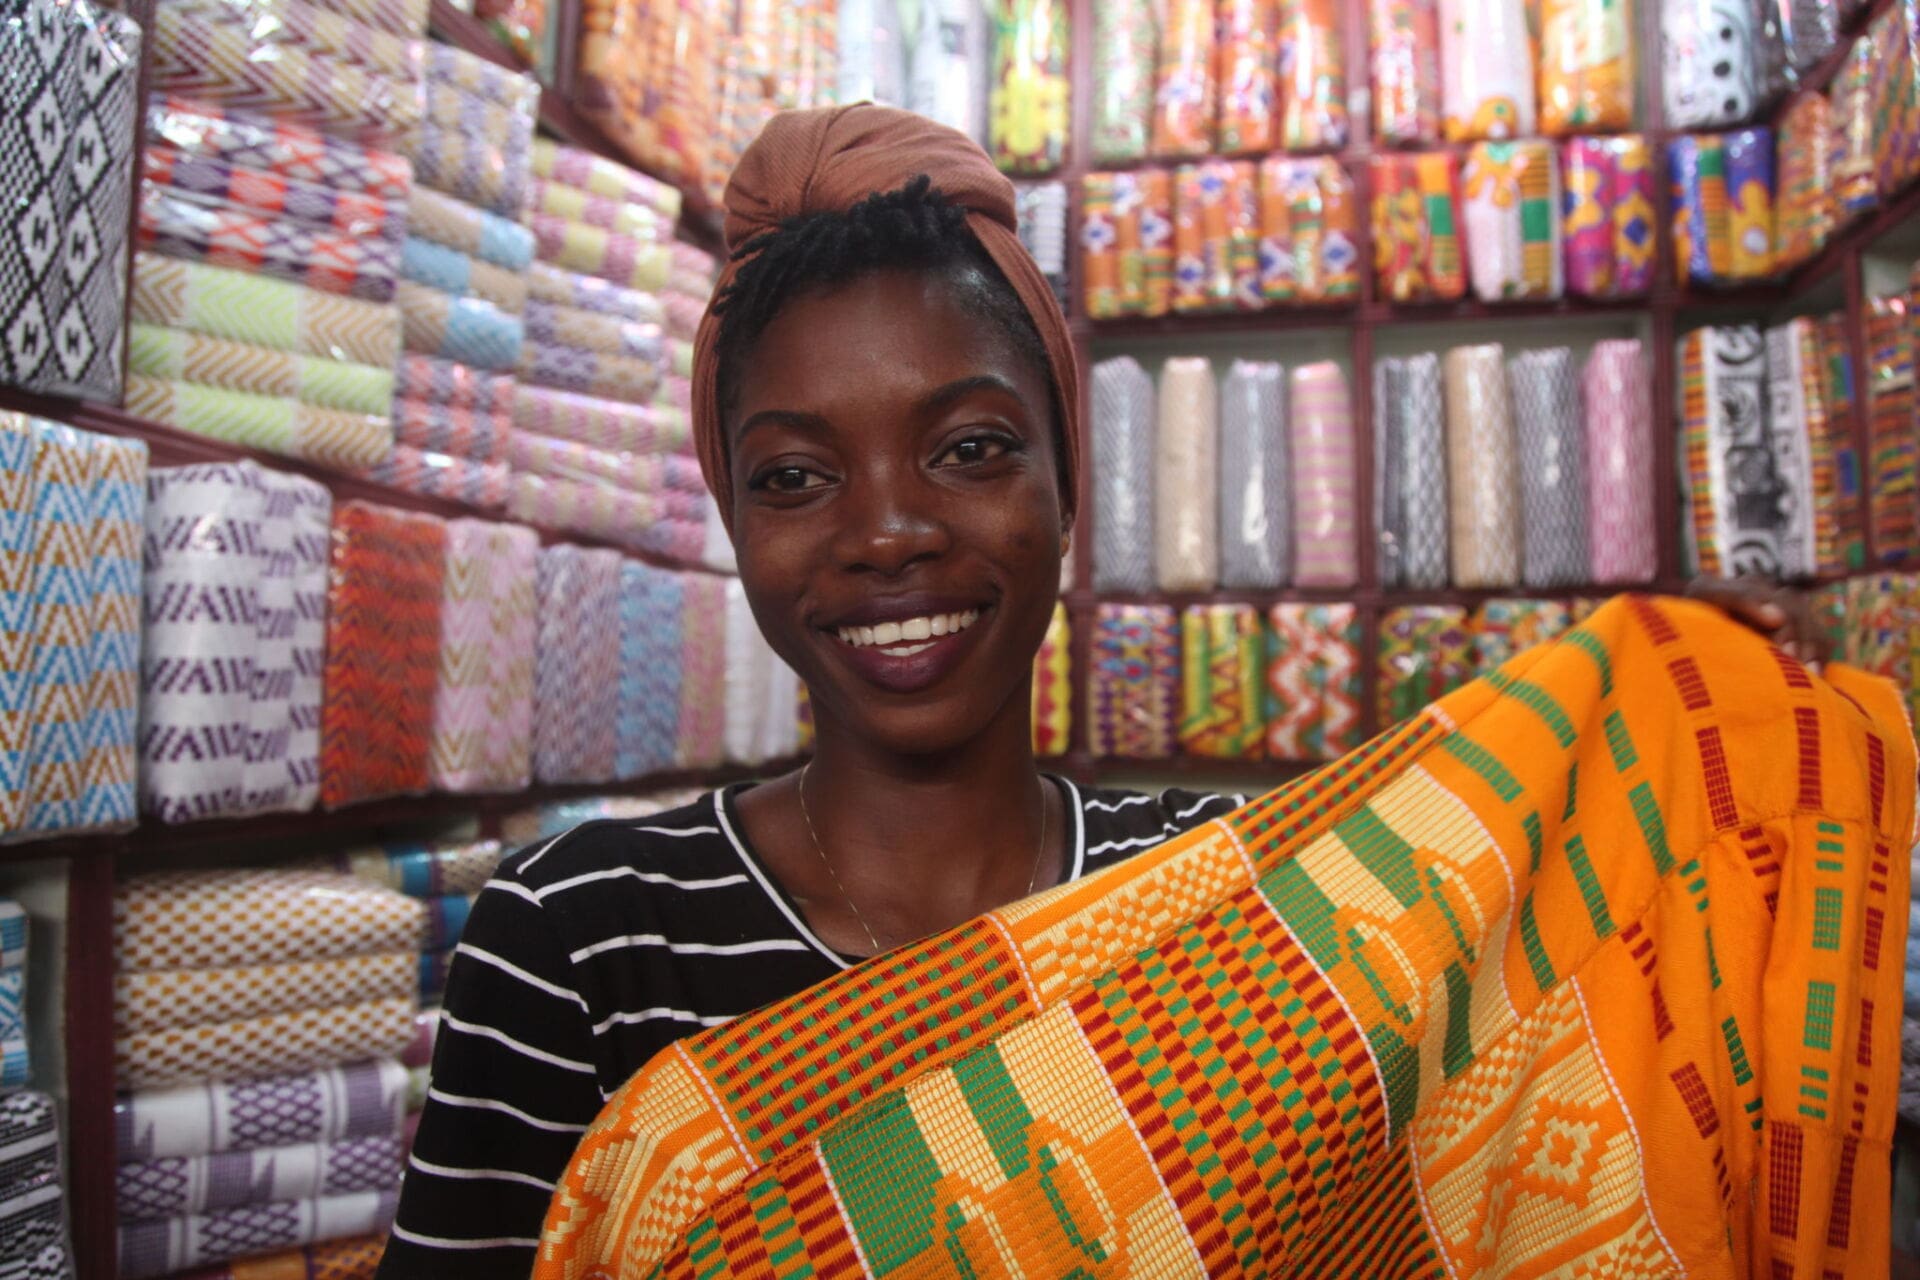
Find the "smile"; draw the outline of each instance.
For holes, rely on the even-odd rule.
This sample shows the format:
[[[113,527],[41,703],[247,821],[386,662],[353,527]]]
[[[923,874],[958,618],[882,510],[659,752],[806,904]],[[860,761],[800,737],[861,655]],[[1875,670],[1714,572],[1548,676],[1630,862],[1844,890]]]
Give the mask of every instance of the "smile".
[[[932,647],[935,639],[959,633],[972,626],[980,616],[978,608],[965,611],[921,616],[869,626],[839,627],[836,632],[840,640],[856,649],[875,647],[887,657],[911,657]]]

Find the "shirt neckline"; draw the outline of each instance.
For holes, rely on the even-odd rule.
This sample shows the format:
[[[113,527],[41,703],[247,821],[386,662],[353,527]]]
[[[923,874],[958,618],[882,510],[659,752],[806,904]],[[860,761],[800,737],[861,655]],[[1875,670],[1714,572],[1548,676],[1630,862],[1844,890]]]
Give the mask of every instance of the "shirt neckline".
[[[811,929],[798,905],[765,866],[749,842],[737,806],[737,797],[760,783],[748,781],[717,788],[712,794],[712,803],[718,827],[749,874],[802,940],[838,969],[848,969],[871,957],[848,956],[827,945]],[[1084,801],[1078,788],[1067,778],[1042,772],[1041,777],[1060,788],[1073,816],[1070,873],[1065,880],[1078,880],[1083,873],[1086,847]]]

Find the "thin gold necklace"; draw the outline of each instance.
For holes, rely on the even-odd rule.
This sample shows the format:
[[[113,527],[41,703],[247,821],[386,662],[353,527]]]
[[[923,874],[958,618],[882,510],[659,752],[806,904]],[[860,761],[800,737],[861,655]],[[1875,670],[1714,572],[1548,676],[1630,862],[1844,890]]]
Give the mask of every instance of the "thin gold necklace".
[[[797,787],[797,792],[802,812],[813,846],[844,902],[866,934],[876,956],[884,951],[871,927],[840,880],[817,835],[806,799],[805,788],[811,764],[810,760],[803,766]],[[1047,834],[1047,809],[1042,778],[1040,838],[1029,882],[1024,896],[1031,896],[1035,890],[1039,870],[1044,857]]]

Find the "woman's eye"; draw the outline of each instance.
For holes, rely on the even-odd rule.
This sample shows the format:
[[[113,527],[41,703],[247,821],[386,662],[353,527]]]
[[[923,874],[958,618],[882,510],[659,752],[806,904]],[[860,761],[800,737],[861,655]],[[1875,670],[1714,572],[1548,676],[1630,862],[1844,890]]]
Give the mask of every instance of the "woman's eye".
[[[988,461],[1007,452],[1007,443],[993,436],[976,436],[957,442],[937,459],[935,465],[966,465]]]
[[[816,472],[796,465],[776,468],[762,474],[757,483],[759,487],[786,493],[802,492],[825,485],[825,479]]]

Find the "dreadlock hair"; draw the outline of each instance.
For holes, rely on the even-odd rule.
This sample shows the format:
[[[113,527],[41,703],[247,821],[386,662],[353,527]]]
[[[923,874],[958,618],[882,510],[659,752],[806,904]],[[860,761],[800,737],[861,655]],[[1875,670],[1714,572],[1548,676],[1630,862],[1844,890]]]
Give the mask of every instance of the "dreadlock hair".
[[[828,291],[879,271],[908,270],[936,274],[949,286],[949,295],[969,312],[993,324],[1048,386],[1054,450],[1065,489],[1065,454],[1059,398],[1043,341],[1019,296],[966,224],[966,211],[932,186],[931,177],[922,173],[897,190],[874,194],[844,212],[826,211],[797,215],[748,241],[731,255],[743,264],[714,305],[719,318],[717,392],[724,413],[733,407],[741,375],[753,348],[782,307],[793,298],[812,291]]]

